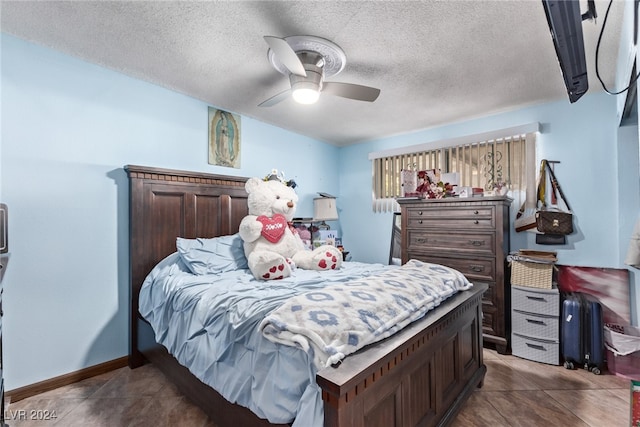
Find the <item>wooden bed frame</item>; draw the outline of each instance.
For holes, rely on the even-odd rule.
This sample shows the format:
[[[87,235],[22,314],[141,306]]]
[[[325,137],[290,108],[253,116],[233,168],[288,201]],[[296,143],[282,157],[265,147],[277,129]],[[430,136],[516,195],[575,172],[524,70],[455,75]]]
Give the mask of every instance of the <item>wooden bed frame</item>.
[[[487,369],[483,363],[481,299],[486,287],[475,286],[471,289],[453,296],[423,318],[383,341],[369,346],[350,356],[337,366],[323,369],[317,374],[316,381],[321,388],[324,405],[325,426],[337,427],[406,426],[449,425],[472,392],[482,384]],[[159,261],[176,250],[176,238],[216,237],[236,233],[241,220],[247,213],[247,196],[244,186],[245,178],[128,165],[124,167],[130,178],[130,253],[131,305],[129,366],[135,368],[150,360],[190,399],[199,406],[220,426],[263,426],[272,425],[245,408],[227,401],[213,389],[203,383],[182,366],[160,345],[156,343],[150,325],[138,314],[138,299],[141,286],[146,276]]]

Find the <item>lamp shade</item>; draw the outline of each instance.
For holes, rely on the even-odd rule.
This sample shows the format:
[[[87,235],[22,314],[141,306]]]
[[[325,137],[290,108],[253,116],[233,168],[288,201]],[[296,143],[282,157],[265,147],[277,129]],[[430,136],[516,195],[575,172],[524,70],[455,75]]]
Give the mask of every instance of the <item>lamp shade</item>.
[[[319,198],[314,198],[314,220],[317,221],[338,220],[338,216],[336,204],[336,199],[332,197],[321,197]]]

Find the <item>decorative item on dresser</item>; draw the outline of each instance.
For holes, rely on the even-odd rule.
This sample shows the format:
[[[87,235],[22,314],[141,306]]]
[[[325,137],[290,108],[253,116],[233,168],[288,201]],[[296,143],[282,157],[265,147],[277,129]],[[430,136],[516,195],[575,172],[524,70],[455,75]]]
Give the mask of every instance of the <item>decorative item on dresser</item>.
[[[483,297],[483,333],[484,343],[493,345],[500,354],[510,353],[510,298],[508,270],[506,263],[506,257],[509,252],[509,210],[512,199],[505,196],[485,197],[429,199],[397,199],[401,207],[402,264],[406,263],[411,258],[446,265],[459,270],[475,284],[486,283],[488,288]]]

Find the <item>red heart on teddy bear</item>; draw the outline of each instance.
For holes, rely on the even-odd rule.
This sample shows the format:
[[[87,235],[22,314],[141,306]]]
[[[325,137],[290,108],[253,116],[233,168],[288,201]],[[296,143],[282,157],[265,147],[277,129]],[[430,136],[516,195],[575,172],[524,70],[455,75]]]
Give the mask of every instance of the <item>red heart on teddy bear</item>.
[[[262,230],[261,234],[271,243],[277,243],[281,239],[284,234],[287,227],[287,221],[285,217],[281,214],[275,214],[272,218],[262,215],[257,217],[257,221],[262,222]]]

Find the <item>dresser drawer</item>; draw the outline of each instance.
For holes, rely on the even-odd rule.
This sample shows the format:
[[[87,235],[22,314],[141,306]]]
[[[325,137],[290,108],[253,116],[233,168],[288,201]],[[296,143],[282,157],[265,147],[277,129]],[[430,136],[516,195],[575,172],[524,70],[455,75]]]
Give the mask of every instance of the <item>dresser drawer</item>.
[[[407,224],[407,228],[440,228],[459,229],[463,228],[468,229],[491,229],[495,228],[495,211],[493,206],[481,206],[477,207],[463,207],[449,208],[445,207],[436,209],[431,208],[427,209],[419,208],[414,208],[408,209]]]
[[[464,257],[453,258],[433,256],[423,253],[409,251],[408,255],[410,259],[417,259],[426,262],[444,265],[456,269],[466,276],[470,281],[477,280],[490,281],[495,282],[495,258],[462,258]]]
[[[463,229],[468,230],[491,230],[495,228],[495,223],[493,218],[473,218],[467,219],[453,218],[439,219],[409,218],[407,227],[416,229],[423,228],[449,229],[454,230],[459,230]]]
[[[512,328],[513,332],[526,336],[551,340],[559,340],[559,316],[547,316],[521,312],[513,309],[512,314]]]
[[[479,233],[455,233],[445,230],[430,230],[408,229],[408,248],[410,251],[415,250],[423,250],[436,253],[453,250],[459,253],[470,253],[484,255],[495,255],[495,233],[491,232]]]
[[[434,219],[440,221],[454,219],[492,219],[495,215],[495,210],[493,206],[444,207],[432,206],[430,207],[412,207],[407,210],[408,219]]]
[[[539,362],[556,365],[559,365],[560,357],[560,347],[559,342],[550,340],[542,340],[524,336],[513,332],[512,337],[512,355]]]
[[[512,286],[512,308],[519,311],[536,314],[556,316],[560,316],[560,296],[557,289],[548,289],[528,288],[517,286]]]

